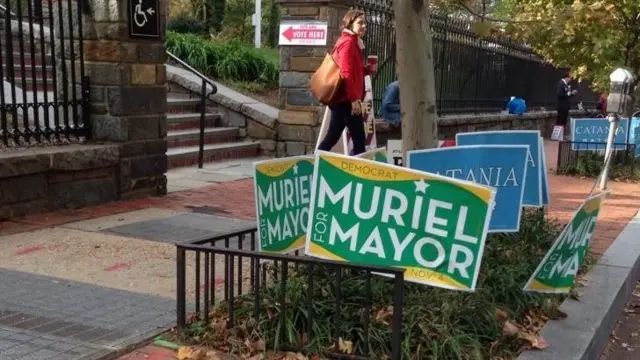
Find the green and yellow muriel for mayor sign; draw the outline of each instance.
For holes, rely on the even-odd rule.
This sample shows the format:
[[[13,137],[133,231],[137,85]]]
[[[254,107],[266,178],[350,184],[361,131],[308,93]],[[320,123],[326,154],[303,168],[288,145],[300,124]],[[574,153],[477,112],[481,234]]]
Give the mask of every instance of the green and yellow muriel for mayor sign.
[[[590,243],[603,202],[609,192],[607,191],[587,198],[578,209],[571,220],[565,227],[543,259],[523,289],[527,291],[546,293],[568,293],[575,281],[576,276],[583,263],[586,252]]]
[[[352,263],[388,267],[405,268],[405,280],[455,290],[474,290],[477,282],[488,226],[496,191],[491,187],[360,158],[318,151],[315,158],[310,207],[305,253],[310,256]]]
[[[254,163],[254,187],[258,233],[258,246],[260,252],[285,253],[300,249],[304,247],[309,217],[309,208],[314,159],[314,155],[309,155],[270,160]]]

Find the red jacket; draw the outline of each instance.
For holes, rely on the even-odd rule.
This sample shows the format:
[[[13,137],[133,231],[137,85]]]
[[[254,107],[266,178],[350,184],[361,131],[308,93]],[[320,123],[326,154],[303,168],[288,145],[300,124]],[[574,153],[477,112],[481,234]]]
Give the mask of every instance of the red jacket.
[[[340,37],[337,41],[334,47],[333,57],[340,69],[343,80],[342,88],[336,97],[336,103],[347,102],[352,102],[364,99],[365,92],[364,83],[364,76],[370,72],[365,67],[362,52],[358,44],[358,36],[343,31]]]

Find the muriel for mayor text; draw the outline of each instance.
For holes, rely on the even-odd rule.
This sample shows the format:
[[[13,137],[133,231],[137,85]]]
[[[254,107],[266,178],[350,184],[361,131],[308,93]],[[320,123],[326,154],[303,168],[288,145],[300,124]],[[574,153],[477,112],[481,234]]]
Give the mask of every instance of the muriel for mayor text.
[[[385,189],[375,185],[365,192],[365,185],[356,181],[352,181],[338,189],[333,190],[324,177],[320,175],[317,199],[317,208],[322,209],[330,207],[345,216],[339,216],[319,211],[314,216],[314,226],[322,223],[328,225],[328,237],[321,236],[327,231],[316,231],[311,240],[320,243],[326,242],[331,246],[341,243],[347,243],[349,251],[364,255],[369,254],[375,255],[381,259],[391,259],[399,264],[405,256],[412,256],[420,266],[428,268],[437,268],[446,263],[447,271],[452,274],[457,272],[463,278],[468,279],[474,274],[475,255],[471,247],[478,248],[480,241],[479,237],[466,234],[466,224],[470,215],[468,206],[461,205],[416,194],[409,199],[408,195],[393,189]],[[378,222],[372,230],[366,229],[367,234],[360,234],[362,224],[378,218]],[[416,192],[425,192],[428,185],[423,181],[416,181]],[[392,249],[389,254],[383,243],[392,243]],[[455,221],[455,228],[451,232],[448,225]],[[353,226],[344,225],[348,219]]]

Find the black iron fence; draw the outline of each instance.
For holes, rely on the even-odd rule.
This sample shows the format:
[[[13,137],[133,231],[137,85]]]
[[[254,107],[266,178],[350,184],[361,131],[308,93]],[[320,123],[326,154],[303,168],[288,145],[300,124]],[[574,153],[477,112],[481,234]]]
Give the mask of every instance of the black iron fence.
[[[73,139],[89,136],[88,118],[89,114],[89,81],[85,74],[83,60],[83,11],[84,1],[66,0],[40,0],[36,1],[24,0],[5,0],[0,9],[0,77],[3,81],[0,91],[0,147],[14,147],[46,142],[63,143]]]
[[[318,333],[318,319],[327,313],[319,314],[318,302],[324,303],[331,302],[331,318],[332,322],[331,339],[333,345],[327,354],[333,357],[344,358],[340,344],[342,338],[354,339],[352,352],[346,357],[352,359],[369,358],[370,331],[373,319],[371,280],[374,272],[389,277],[393,311],[390,321],[390,347],[388,356],[394,360],[400,360],[404,295],[404,270],[343,263],[302,256],[297,253],[290,255],[279,255],[256,252],[256,227],[244,230],[188,243],[177,243],[177,322],[179,330],[188,331],[190,323],[221,324],[227,328],[234,328],[240,324],[262,324],[266,321],[276,324],[271,332],[262,334],[268,350],[305,351],[307,342],[313,340],[327,340]],[[356,329],[343,327],[343,305],[345,301],[352,302],[357,301],[360,309],[361,326]],[[332,289],[317,286],[318,281],[328,279],[333,285]],[[343,285],[348,282],[350,291],[346,296]],[[354,283],[358,299],[353,299]],[[189,314],[186,306],[191,306],[194,311]],[[295,315],[286,315],[296,310]]]
[[[602,170],[604,164],[605,156],[606,143],[586,142],[560,141],[558,148],[557,171],[562,174],[586,176],[587,177],[597,177]],[[628,144],[616,143],[613,147],[614,151],[611,160],[611,166],[610,177],[615,178],[636,178],[635,172],[640,169],[637,167],[636,148],[635,144]]]
[[[511,96],[523,98],[530,109],[543,107],[554,108],[556,101],[555,93],[556,87],[566,69],[560,69],[543,61],[529,48],[515,42],[505,36],[492,36],[480,37],[476,34],[474,23],[447,14],[433,13],[430,18],[433,37],[433,48],[436,88],[437,105],[439,113],[448,113],[491,112],[504,110]],[[391,82],[397,79],[396,72],[395,30],[392,0],[356,0],[356,7],[365,11],[368,19],[368,30],[365,40],[367,54],[379,56],[379,69],[373,80],[375,107],[379,106],[384,88]],[[578,91],[575,106],[581,101],[585,107],[596,108],[597,94],[590,90],[588,81],[572,84]]]

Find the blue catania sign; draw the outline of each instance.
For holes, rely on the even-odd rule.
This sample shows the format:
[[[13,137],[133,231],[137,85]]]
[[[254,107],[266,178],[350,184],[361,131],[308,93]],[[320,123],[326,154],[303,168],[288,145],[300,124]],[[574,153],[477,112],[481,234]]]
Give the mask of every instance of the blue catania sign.
[[[409,168],[491,186],[497,189],[494,208],[489,225],[489,232],[517,232],[519,229],[527,168],[527,160],[529,156],[529,145],[472,145],[411,151],[407,155]]]
[[[527,159],[527,169],[524,193],[522,201],[522,205],[526,207],[541,207],[548,204],[548,187],[546,181],[546,164],[544,160],[540,130],[510,130],[508,131],[492,131],[468,133],[458,133],[456,136],[456,143],[458,146],[481,145],[527,145],[529,148],[529,153]]]
[[[606,118],[583,118],[571,119],[572,139],[572,151],[604,151],[607,143],[610,123]],[[628,144],[636,144],[636,157],[640,156],[640,118],[635,117],[631,119],[631,126],[629,126],[629,119],[620,119],[619,126],[614,138],[614,150],[625,150]]]

